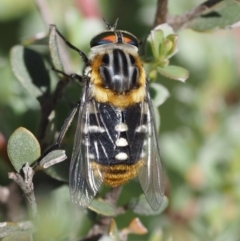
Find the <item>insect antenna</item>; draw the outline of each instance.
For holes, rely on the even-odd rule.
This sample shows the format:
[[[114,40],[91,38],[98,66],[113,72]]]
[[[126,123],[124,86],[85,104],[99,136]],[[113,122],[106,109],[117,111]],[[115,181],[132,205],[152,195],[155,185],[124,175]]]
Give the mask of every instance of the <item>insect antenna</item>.
[[[108,29],[114,31],[116,30],[117,25],[119,18],[117,18],[113,26],[111,26],[103,17],[103,20],[107,28]]]

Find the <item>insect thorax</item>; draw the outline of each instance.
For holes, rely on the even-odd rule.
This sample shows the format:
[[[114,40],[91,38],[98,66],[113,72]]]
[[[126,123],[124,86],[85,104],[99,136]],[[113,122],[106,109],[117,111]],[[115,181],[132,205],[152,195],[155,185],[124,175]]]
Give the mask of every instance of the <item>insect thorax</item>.
[[[146,80],[145,73],[143,68],[142,63],[138,55],[136,47],[125,44],[108,44],[108,46],[98,46],[93,49],[90,55],[91,65],[90,63],[91,73],[90,81],[93,86],[93,97],[98,101],[104,103],[108,102],[118,107],[125,107],[129,105],[143,101],[145,94],[145,84]]]

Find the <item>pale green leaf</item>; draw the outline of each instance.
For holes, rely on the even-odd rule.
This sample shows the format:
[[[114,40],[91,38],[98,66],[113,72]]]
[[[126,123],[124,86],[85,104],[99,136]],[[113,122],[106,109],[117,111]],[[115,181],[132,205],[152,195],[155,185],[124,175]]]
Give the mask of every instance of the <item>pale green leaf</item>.
[[[189,71],[183,68],[178,66],[168,65],[169,66],[162,67],[158,67],[157,69],[160,74],[166,77],[171,79],[176,80],[183,82],[185,82],[188,77],[189,77]]]
[[[24,164],[28,163],[30,165],[40,157],[41,149],[40,150],[40,145],[34,135],[29,131],[25,128],[21,127],[19,127],[11,136],[8,142],[7,149],[9,158],[12,164],[18,173],[20,171]]]
[[[24,222],[15,223],[11,222],[4,222],[0,223],[0,238],[6,237],[9,235],[13,234],[14,235],[16,233],[20,234],[21,232],[23,235],[24,236],[28,236],[28,238],[33,230],[33,226],[31,222],[30,221],[26,221]],[[29,239],[11,239],[14,240],[31,240]],[[12,240],[10,239],[4,239],[7,240]],[[12,237],[11,235],[10,237]]]
[[[65,160],[66,158],[67,160],[67,157],[64,150],[58,150],[60,149],[52,151],[45,156],[44,156],[42,160],[41,158],[40,165],[45,169],[51,166],[61,162]]]
[[[145,195],[141,194],[138,198],[134,198],[130,200],[129,205],[128,205],[130,210],[137,214],[149,216],[154,215],[158,215],[162,213],[166,208],[168,205],[168,200],[166,196],[164,196],[163,201],[159,209],[160,210],[155,211],[151,208],[145,196]]]
[[[93,200],[89,206],[88,208],[93,211],[99,214],[101,214],[105,216],[114,216],[115,212],[113,207],[105,202],[101,200],[95,199],[93,199]]]
[[[63,68],[60,57],[58,46],[56,34],[56,27],[55,25],[51,25],[50,27],[49,44],[50,53],[52,61],[52,62],[55,68],[59,70],[63,70]]]
[[[157,83],[150,83],[150,90],[151,96],[153,103],[156,107],[158,107],[163,104],[170,95],[168,89],[162,85]]]
[[[213,6],[210,10],[194,19],[187,24],[187,27],[191,28],[197,31],[207,31],[216,29],[221,28],[225,28],[237,26],[240,20],[240,2],[236,0],[225,0]]]

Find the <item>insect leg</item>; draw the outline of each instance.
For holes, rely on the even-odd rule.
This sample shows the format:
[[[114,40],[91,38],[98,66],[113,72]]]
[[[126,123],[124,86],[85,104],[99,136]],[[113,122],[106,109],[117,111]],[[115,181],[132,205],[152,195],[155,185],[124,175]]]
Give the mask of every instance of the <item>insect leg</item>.
[[[57,140],[55,144],[56,146],[60,147],[62,141],[68,129],[72,122],[75,115],[78,110],[80,105],[80,100],[74,107],[67,118],[65,120],[63,125],[61,129]]]
[[[53,66],[52,65],[52,70],[63,75],[64,76],[66,76],[68,78],[73,79],[71,80],[76,79],[80,82],[82,82],[83,77],[79,75],[74,73],[70,74],[68,74],[62,71],[57,69]]]
[[[68,129],[71,124],[76,113],[77,112],[80,105],[80,100],[73,108],[68,116],[65,120],[63,125],[61,129],[58,137],[56,143],[52,146],[45,152],[44,153],[38,160],[40,160],[44,157],[49,153],[52,151],[60,148],[62,141]]]
[[[59,31],[56,26],[57,25],[50,25],[53,26],[55,28],[57,33],[66,44],[69,47],[74,50],[78,52],[78,53],[81,57],[86,65],[87,63],[88,65],[89,61],[87,57],[84,52],[79,49],[70,43]]]

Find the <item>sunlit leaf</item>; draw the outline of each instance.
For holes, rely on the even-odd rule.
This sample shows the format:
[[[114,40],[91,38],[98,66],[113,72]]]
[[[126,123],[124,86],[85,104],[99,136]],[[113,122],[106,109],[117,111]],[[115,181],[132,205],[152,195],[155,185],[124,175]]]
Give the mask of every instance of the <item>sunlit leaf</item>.
[[[146,197],[143,194],[138,197],[139,198],[134,198],[130,200],[129,205],[128,205],[130,210],[137,214],[149,216],[152,215],[158,215],[162,213],[166,208],[168,205],[168,201],[167,197],[164,196],[163,201],[159,209],[159,210],[156,211],[152,210],[152,209],[147,201]]]
[[[113,207],[105,202],[97,199],[93,199],[93,200],[88,208],[93,211],[99,214],[101,214],[105,216],[114,216],[115,212]]]
[[[189,71],[181,67],[177,66],[170,65],[168,66],[162,67],[158,67],[157,69],[160,74],[166,77],[171,79],[176,80],[183,82],[187,81],[186,80],[189,76]]]
[[[31,132],[26,129],[22,127],[19,127],[11,136],[8,142],[7,150],[8,152],[9,158],[16,171],[19,172],[23,165],[27,163],[30,164],[37,160],[40,156],[41,151],[40,146],[40,145],[37,140]]]

